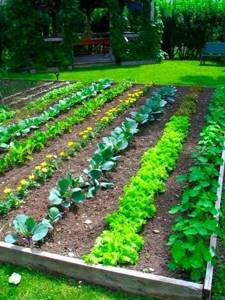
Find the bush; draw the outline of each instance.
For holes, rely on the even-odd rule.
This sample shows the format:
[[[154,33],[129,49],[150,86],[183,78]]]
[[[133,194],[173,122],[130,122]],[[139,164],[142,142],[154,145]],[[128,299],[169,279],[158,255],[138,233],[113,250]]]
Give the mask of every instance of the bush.
[[[162,48],[168,54],[170,58],[189,59],[198,58],[202,49],[207,41],[221,41],[225,40],[224,32],[225,24],[225,2],[216,0],[179,0],[173,1],[161,0],[157,0],[157,5],[161,13],[164,26],[163,41]]]

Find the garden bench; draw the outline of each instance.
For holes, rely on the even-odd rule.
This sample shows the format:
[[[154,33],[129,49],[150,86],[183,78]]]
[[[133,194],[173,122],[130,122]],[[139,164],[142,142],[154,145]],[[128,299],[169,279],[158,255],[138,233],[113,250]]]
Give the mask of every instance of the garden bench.
[[[208,57],[225,57],[225,42],[208,42],[203,49],[201,56],[201,59],[200,64],[203,65],[201,64],[205,63],[205,58]]]

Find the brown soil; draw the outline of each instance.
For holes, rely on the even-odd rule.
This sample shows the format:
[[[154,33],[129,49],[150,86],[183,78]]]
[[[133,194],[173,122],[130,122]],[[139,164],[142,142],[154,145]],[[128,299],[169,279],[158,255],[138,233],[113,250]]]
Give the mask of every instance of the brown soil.
[[[117,97],[112,101],[105,104],[101,111],[97,111],[95,115],[91,115],[85,119],[82,123],[75,125],[72,132],[63,134],[55,139],[48,142],[47,146],[41,152],[37,152],[32,154],[33,160],[28,162],[23,166],[19,167],[15,167],[8,171],[3,174],[0,174],[0,198],[3,192],[5,186],[13,188],[18,184],[20,180],[28,176],[36,165],[40,164],[45,159],[46,155],[50,153],[54,154],[58,153],[66,148],[68,141],[76,139],[79,132],[83,130],[88,126],[94,126],[96,117],[102,117],[106,111],[115,106],[118,105],[120,100],[126,98],[129,92],[130,92],[138,87],[137,84],[128,91]]]
[[[144,152],[150,147],[154,146],[162,134],[164,125],[180,105],[183,96],[190,90],[186,87],[178,87],[178,95],[177,100],[172,106],[168,106],[160,121],[144,126],[140,132],[135,137],[127,151],[123,153],[117,167],[117,171],[113,172],[107,173],[107,179],[110,179],[115,185],[113,189],[103,191],[99,191],[94,199],[88,200],[78,205],[77,209],[71,210],[56,226],[52,234],[41,247],[44,250],[57,253],[65,254],[72,252],[79,257],[90,250],[96,238],[105,228],[104,219],[105,215],[112,212],[117,209],[118,205],[117,201],[122,192],[124,186],[129,180],[131,176],[135,174],[139,167],[140,159]],[[175,182],[176,176],[181,173],[186,172],[192,162],[191,153],[197,144],[199,137],[199,133],[203,124],[203,117],[207,109],[207,104],[212,94],[212,90],[206,89],[201,94],[197,112],[192,118],[192,126],[187,140],[184,146],[184,150],[177,164],[177,168],[171,175],[167,183],[166,193],[163,194],[156,199],[156,203],[158,211],[156,217],[149,221],[145,227],[143,233],[145,239],[145,243],[141,252],[139,263],[134,268],[140,270],[148,268],[153,268],[156,274],[171,275],[167,270],[166,265],[169,256],[166,244],[170,231],[170,227],[173,222],[174,218],[167,213],[172,204],[177,203],[182,192],[182,187]],[[0,221],[0,239],[2,239],[8,230],[8,225],[18,213],[24,213],[40,219],[46,216],[48,205],[48,198],[49,190],[56,184],[54,183],[70,169],[74,175],[79,175],[87,166],[87,160],[92,154],[96,147],[96,143],[104,136],[108,135],[113,128],[121,123],[125,116],[121,116],[95,140],[74,158],[65,163],[61,169],[57,171],[54,177],[43,185],[41,189],[33,191],[29,196],[24,206],[11,212]],[[84,224],[87,219],[93,222],[89,225]],[[158,234],[152,233],[155,229],[159,230]],[[36,155],[39,157],[42,153]]]

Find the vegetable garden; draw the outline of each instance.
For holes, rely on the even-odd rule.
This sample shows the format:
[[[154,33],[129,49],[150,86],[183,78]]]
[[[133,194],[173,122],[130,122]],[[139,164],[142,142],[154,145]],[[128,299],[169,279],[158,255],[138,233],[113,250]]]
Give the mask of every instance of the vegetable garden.
[[[221,156],[224,149],[225,120],[225,110],[224,106],[225,88],[221,87],[215,90],[208,88],[196,87],[143,85],[127,80],[116,83],[108,78],[91,83],[71,82],[60,82],[58,86],[50,83],[47,90],[41,86],[35,87],[35,95],[23,101],[24,95],[20,93],[20,105],[13,104],[9,96],[0,110],[0,198],[0,260],[26,266],[31,266],[134,293],[170,299],[194,299],[209,298],[204,283],[206,270],[215,260],[215,251],[210,245],[210,238],[218,232],[218,208],[215,202],[221,197],[220,193],[223,177],[223,160]],[[37,89],[43,90],[39,95]]]

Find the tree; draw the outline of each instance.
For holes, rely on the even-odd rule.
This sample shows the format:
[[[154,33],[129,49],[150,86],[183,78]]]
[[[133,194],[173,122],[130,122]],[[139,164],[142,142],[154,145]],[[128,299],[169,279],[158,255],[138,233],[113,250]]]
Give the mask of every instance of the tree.
[[[51,19],[51,30],[53,35],[56,36],[57,34],[57,17],[59,13],[61,8],[62,2],[61,0],[34,0],[33,3],[34,7],[39,10],[47,12]]]

